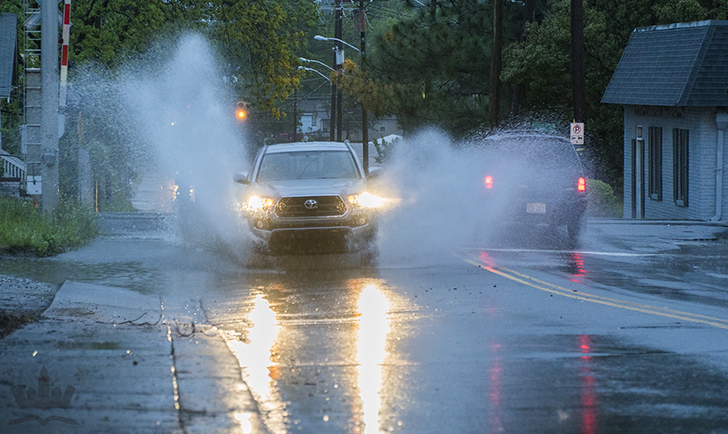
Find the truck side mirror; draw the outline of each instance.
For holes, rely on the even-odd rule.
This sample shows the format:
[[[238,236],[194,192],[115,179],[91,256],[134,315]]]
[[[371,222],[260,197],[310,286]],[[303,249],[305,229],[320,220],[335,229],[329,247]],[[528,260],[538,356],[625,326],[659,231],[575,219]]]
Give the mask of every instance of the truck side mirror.
[[[248,172],[238,172],[240,173],[235,173],[233,177],[234,182],[247,185],[250,185],[250,181],[248,179]]]

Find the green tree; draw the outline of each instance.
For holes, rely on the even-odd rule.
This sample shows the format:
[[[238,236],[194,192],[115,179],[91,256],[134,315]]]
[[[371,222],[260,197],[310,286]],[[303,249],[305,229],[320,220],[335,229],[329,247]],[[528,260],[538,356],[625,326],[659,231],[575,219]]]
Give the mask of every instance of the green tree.
[[[419,8],[414,18],[395,23],[388,31],[376,37],[376,47],[368,57],[367,73],[383,85],[390,86],[391,92],[387,102],[388,106],[372,111],[395,113],[404,130],[412,131],[423,126],[437,126],[457,135],[481,126],[487,118],[487,108],[490,44],[489,38],[484,36],[491,28],[490,11],[488,5],[472,0],[454,2],[438,2],[436,8]]]
[[[212,32],[213,38],[220,41],[233,69],[232,73],[237,79],[240,94],[244,95],[259,111],[264,110],[269,111],[277,118],[283,114],[277,106],[292,94],[294,89],[300,84],[301,73],[297,68],[300,64],[297,53],[301,51],[305,43],[305,33],[301,28],[313,22],[316,12],[314,4],[300,0],[268,0],[264,1],[246,0],[242,1],[220,0],[216,7],[215,14],[217,20]]]
[[[205,27],[205,18],[210,18],[209,3],[196,0],[153,0],[141,2],[130,0],[73,0],[71,14],[73,27],[70,33],[70,46],[69,63],[80,62],[91,60],[101,63],[108,67],[116,67],[128,60],[128,58],[146,52],[151,44],[175,31]]]

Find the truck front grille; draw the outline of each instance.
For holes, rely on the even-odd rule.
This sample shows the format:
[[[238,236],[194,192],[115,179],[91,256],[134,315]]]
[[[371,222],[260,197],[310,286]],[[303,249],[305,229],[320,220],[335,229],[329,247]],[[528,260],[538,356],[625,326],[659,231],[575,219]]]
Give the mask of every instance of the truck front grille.
[[[346,212],[346,205],[340,196],[305,196],[303,197],[285,197],[281,199],[276,207],[275,212],[280,218],[304,217],[343,216]]]

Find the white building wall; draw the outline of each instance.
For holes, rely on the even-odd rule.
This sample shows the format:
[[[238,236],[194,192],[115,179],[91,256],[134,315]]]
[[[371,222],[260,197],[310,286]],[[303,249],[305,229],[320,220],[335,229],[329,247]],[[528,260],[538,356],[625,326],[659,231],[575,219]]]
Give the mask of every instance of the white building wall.
[[[632,218],[632,192],[633,184],[631,171],[633,158],[631,141],[634,136],[636,122],[634,119],[634,106],[624,106],[623,121],[624,126],[623,133],[623,142],[624,146],[623,151],[624,158],[623,175],[623,218],[627,219]]]
[[[624,218],[631,218],[632,212],[632,143],[638,125],[642,126],[645,149],[644,173],[645,179],[645,219],[702,220],[708,220],[715,215],[715,194],[716,188],[715,175],[717,130],[715,122],[715,108],[676,107],[647,107],[625,106],[624,117]],[[673,128],[685,129],[689,130],[689,162],[688,207],[678,206],[674,201],[673,156]],[[647,150],[649,127],[662,127],[662,201],[651,199],[648,194],[648,183],[649,179]],[[728,181],[724,180],[724,197],[727,191]],[[724,204],[724,209],[728,209],[728,204]]]

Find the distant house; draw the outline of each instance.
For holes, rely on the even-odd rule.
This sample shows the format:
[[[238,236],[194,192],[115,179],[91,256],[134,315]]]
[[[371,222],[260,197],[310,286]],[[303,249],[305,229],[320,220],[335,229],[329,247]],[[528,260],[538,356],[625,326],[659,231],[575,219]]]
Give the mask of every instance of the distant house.
[[[728,124],[728,21],[704,21],[639,28],[635,29],[602,99],[602,103],[621,104],[624,108],[624,218],[704,220],[723,221],[728,220],[728,177],[724,174],[728,168],[728,156],[724,156],[725,130]]]
[[[368,119],[369,126],[368,133],[368,139],[371,143],[383,137],[389,136],[393,134],[402,136],[403,132],[399,126],[397,118],[393,116],[384,116],[376,119],[372,114],[369,114]],[[349,135],[349,140],[352,142],[362,142],[361,126],[357,129],[352,131]]]
[[[330,111],[329,113],[330,102],[328,105],[325,101],[312,99],[299,102],[299,110],[301,114],[301,137],[319,140],[328,139],[330,132]]]
[[[299,102],[298,110],[301,115],[301,128],[298,134],[305,140],[330,140],[330,105],[329,101],[311,99]],[[402,131],[398,124],[396,117],[392,116],[377,118],[370,114],[368,118],[369,127],[368,134],[369,141],[373,142],[380,138],[394,134],[402,135]],[[342,140],[348,140],[353,143],[361,143],[362,139],[360,111],[353,111],[353,119],[345,117],[345,121],[342,125]]]

